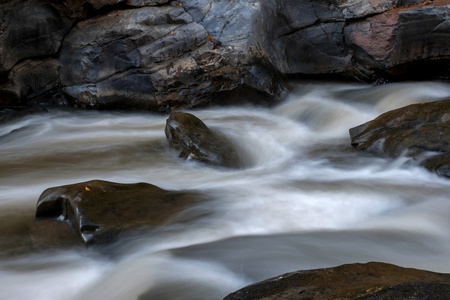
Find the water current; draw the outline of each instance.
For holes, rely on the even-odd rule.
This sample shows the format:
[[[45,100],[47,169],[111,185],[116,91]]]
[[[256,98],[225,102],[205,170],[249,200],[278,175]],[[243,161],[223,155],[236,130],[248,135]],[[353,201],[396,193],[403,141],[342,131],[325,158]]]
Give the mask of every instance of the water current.
[[[386,111],[412,103],[432,101],[450,97],[450,84],[434,82],[390,84],[376,87],[363,84],[297,82],[286,100],[274,107],[268,108],[250,106],[205,108],[193,111],[206,125],[227,135],[239,149],[248,167],[238,170],[224,170],[181,159],[169,147],[163,132],[167,116],[154,114],[50,109],[48,114],[29,116],[0,126],[0,299],[17,300],[151,299],[162,300],[222,299],[229,293],[253,282],[296,270],[329,267],[347,263],[377,261],[441,272],[450,272],[450,216],[449,180],[428,172],[407,158],[390,159],[351,149],[348,129],[370,120]],[[81,182],[92,178],[124,183],[147,182],[169,190],[194,190],[206,194],[210,200],[192,208],[192,220],[134,236],[105,247],[34,247],[30,237],[38,197],[48,187]]]

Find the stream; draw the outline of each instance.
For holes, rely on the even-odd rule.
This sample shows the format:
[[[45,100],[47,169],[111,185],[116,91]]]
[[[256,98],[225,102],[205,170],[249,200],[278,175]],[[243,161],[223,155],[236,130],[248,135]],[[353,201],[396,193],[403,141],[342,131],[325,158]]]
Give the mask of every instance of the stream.
[[[239,107],[209,107],[191,111],[209,127],[228,136],[238,148],[247,167],[239,170],[227,170],[180,159],[177,152],[169,148],[164,132],[167,115],[132,112],[105,112],[51,108],[47,114],[36,114],[0,125],[0,300],[76,300],[95,299],[218,300],[246,285],[291,271],[335,266],[347,263],[378,261],[450,274],[450,197],[450,181],[427,171],[406,157],[395,159],[379,157],[351,148],[348,129],[368,121],[387,111],[413,103],[433,101],[450,97],[450,84],[438,82],[393,83],[380,86],[333,82],[292,82],[292,90],[286,100],[271,108],[246,105]],[[36,247],[33,243],[32,232],[37,199],[46,188],[85,181],[98,179],[124,183],[147,182],[168,190],[192,190],[206,194],[209,200],[191,208],[194,218],[182,224],[175,224],[134,235],[107,246],[95,247],[74,246],[58,247]]]

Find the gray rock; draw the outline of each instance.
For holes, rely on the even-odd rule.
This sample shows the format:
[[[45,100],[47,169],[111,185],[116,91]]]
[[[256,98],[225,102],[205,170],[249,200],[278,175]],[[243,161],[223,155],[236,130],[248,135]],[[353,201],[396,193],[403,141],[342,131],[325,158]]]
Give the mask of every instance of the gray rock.
[[[350,1],[274,0],[253,0],[244,2],[220,0],[100,0],[45,1],[35,0],[10,0],[0,5],[0,105],[21,105],[41,103],[54,103],[100,109],[146,109],[167,112],[180,107],[188,108],[200,105],[251,102],[274,104],[286,95],[287,87],[284,80],[290,76],[302,75],[306,76],[329,75],[371,81],[379,79],[440,78],[448,79],[449,58],[449,7],[446,1],[422,2],[418,0],[375,1],[369,0]],[[34,76],[39,82],[30,85],[29,81]]]
[[[86,244],[99,244],[113,241],[122,234],[128,234],[133,230],[145,228],[154,228],[160,226],[172,224],[176,222],[188,221],[188,216],[181,214],[184,210],[203,200],[203,196],[192,192],[167,191],[147,183],[125,184],[96,180],[51,188],[44,191],[37,202],[36,219],[51,219],[69,223],[77,236]],[[58,226],[54,222],[45,226]]]

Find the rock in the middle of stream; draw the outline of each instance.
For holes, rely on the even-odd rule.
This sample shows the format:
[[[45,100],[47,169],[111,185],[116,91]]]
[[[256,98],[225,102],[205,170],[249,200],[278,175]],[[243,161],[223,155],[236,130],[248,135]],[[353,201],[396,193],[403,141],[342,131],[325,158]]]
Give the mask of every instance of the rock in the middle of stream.
[[[95,180],[62,186],[49,188],[42,193],[37,204],[36,219],[57,219],[68,223],[85,244],[95,244],[113,241],[120,234],[135,229],[155,227],[185,221],[189,216],[182,212],[200,201],[204,200],[202,196],[193,192],[168,191],[147,183],[123,184],[105,181]]]
[[[180,156],[185,159],[191,159],[212,165],[230,168],[238,168],[243,166],[236,150],[230,141],[224,136],[216,132],[211,131],[200,119],[190,113],[178,112],[172,112],[166,122],[165,133],[172,147],[181,151]]]

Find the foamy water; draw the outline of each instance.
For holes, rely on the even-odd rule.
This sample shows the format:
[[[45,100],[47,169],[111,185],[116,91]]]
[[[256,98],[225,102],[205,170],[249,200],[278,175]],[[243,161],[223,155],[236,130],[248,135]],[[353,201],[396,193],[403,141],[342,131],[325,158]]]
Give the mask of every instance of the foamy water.
[[[390,84],[378,87],[363,85],[332,83],[298,83],[286,101],[274,108],[241,107],[203,109],[192,112],[210,127],[227,135],[235,143],[247,165],[245,169],[229,171],[179,159],[176,152],[169,149],[164,133],[166,116],[147,114],[57,110],[1,125],[0,131],[0,299],[221,299],[231,292],[253,282],[294,270],[336,266],[345,263],[378,261],[442,272],[450,272],[449,196],[450,180],[438,177],[405,158],[392,160],[351,149],[348,129],[370,120],[386,111],[412,103],[439,100],[450,96],[450,84],[424,82],[420,83]],[[20,242],[30,236],[26,229],[32,225],[37,197],[48,187],[85,181],[99,179],[125,183],[148,182],[166,189],[200,191],[210,199],[186,212],[196,217],[189,222],[134,236],[107,247],[96,248],[72,247],[34,248],[32,243]]]

